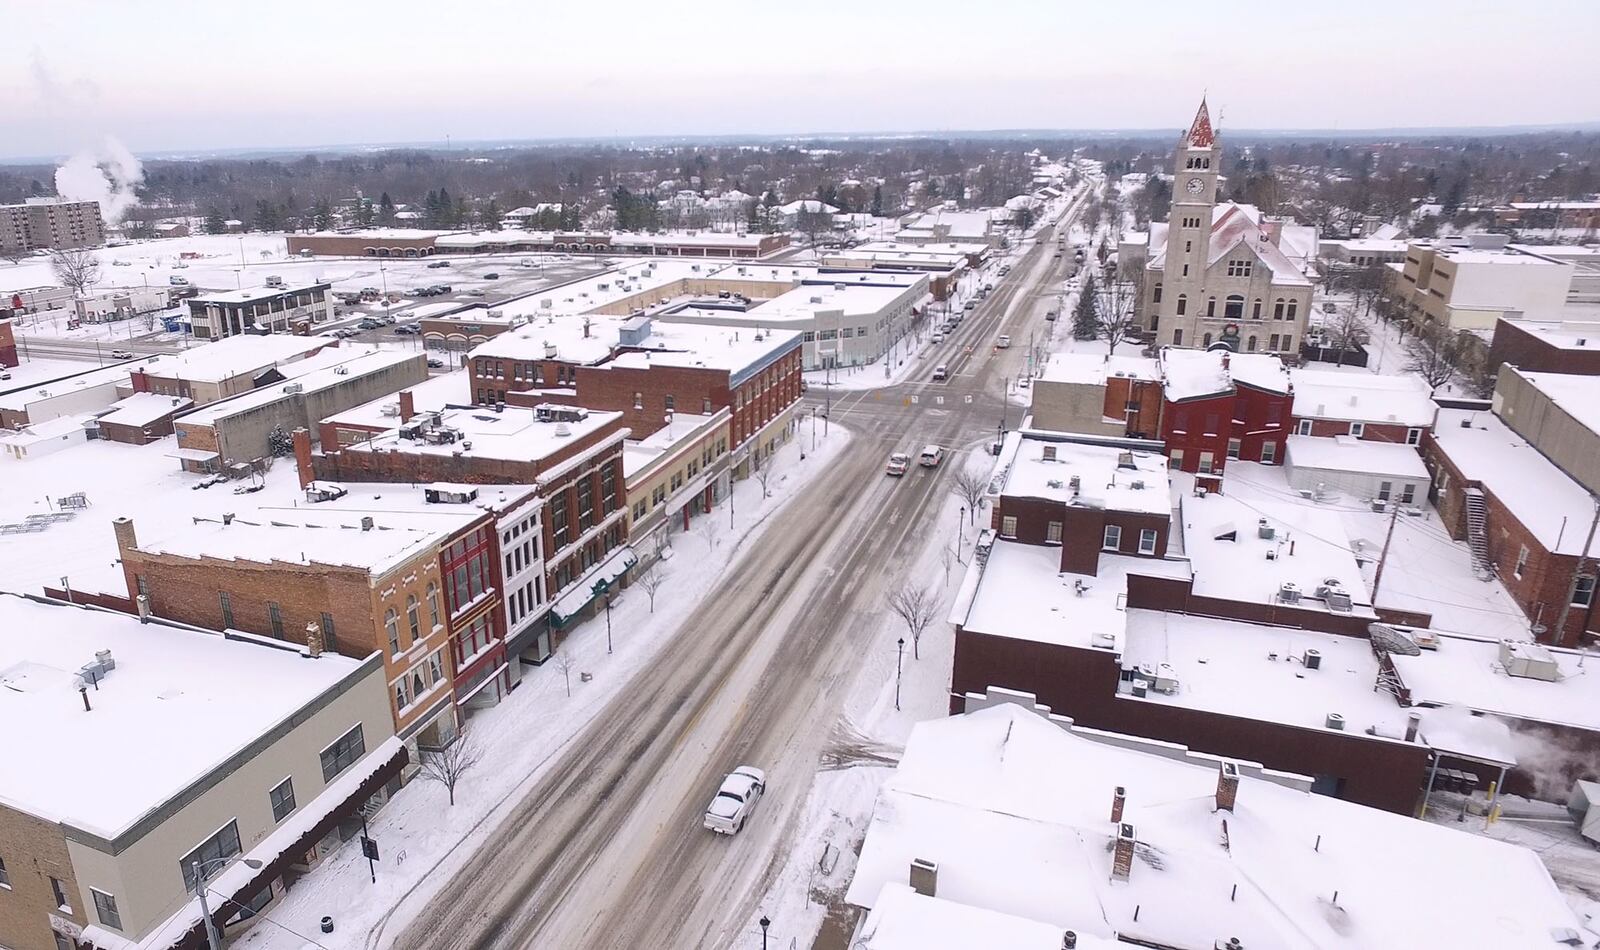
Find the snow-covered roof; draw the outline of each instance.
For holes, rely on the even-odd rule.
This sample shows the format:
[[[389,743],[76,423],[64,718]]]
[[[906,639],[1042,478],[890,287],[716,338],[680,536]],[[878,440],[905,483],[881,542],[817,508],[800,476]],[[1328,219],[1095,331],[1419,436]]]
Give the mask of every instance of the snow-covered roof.
[[[482,231],[442,234],[434,242],[435,247],[442,250],[488,246],[507,246],[519,244],[589,243],[607,245],[620,249],[631,247],[686,246],[725,248],[756,248],[766,236],[761,234],[740,234],[708,231],[651,233],[618,231],[598,232],[563,232],[503,229],[496,231]]]
[[[277,725],[298,715],[304,707],[362,667],[360,662],[330,653],[310,662],[296,649],[279,649],[254,641],[157,623],[147,625],[128,615],[85,607],[37,602],[12,593],[0,593],[0,698],[0,719],[17,726],[0,731],[0,801],[50,821],[60,821],[112,840]],[[76,685],[79,669],[107,649],[116,665],[87,695],[92,711],[86,713]],[[85,780],[89,774],[115,777],[111,782]]]
[[[1441,408],[1433,437],[1436,446],[1468,481],[1480,482],[1546,549],[1558,554],[1577,555],[1582,551],[1585,531],[1575,524],[1594,509],[1590,493],[1562,471],[1543,454],[1490,413]],[[1589,549],[1590,557],[1600,553],[1600,536]]]
[[[1549,947],[1553,928],[1577,928],[1577,921],[1536,854],[1522,847],[1241,775],[1233,809],[1216,809],[1217,769],[1097,741],[1007,702],[978,712],[917,723],[897,768],[879,794],[846,900],[869,907],[892,881],[905,881],[913,859],[937,863],[937,898],[1091,934],[1164,946],[1201,947],[1235,936],[1248,947],[1337,950],[1376,946]],[[1116,788],[1127,790],[1121,826],[1137,839],[1128,880],[1113,880],[1112,859],[1119,828],[1108,816]]]
[[[182,417],[180,422],[193,425],[213,425],[220,419],[255,410],[288,397],[292,386],[305,394],[312,394],[416,361],[420,374],[425,357],[415,351],[356,348],[347,351],[342,348],[327,350],[292,365],[311,371],[292,374],[293,382],[267,385],[233,397],[210,403]]]
[[[1162,348],[1160,358],[1161,371],[1166,399],[1173,402],[1231,393],[1236,383],[1273,393],[1287,393],[1290,388],[1289,371],[1278,357],[1266,354],[1228,353],[1221,351]]]
[[[1259,500],[1247,502],[1228,495],[1212,492],[1200,497],[1191,493],[1182,498],[1183,550],[1194,568],[1193,594],[1258,605],[1274,602],[1283,584],[1292,583],[1301,590],[1301,608],[1324,609],[1316,591],[1329,579],[1336,579],[1353,602],[1352,616],[1373,617],[1370,598],[1351,544],[1337,515],[1307,503]],[[1260,537],[1263,519],[1273,532],[1271,539]],[[1174,475],[1174,482],[1181,490],[1191,477]]]
[[[1310,285],[1305,271],[1316,254],[1318,243],[1315,229],[1282,219],[1267,219],[1256,206],[1231,202],[1222,202],[1213,206],[1209,248],[1208,267],[1243,245],[1271,271],[1274,283]],[[1151,268],[1162,269],[1164,265],[1169,226],[1168,222],[1152,222],[1149,233],[1148,250]],[[1274,229],[1277,234],[1277,241],[1263,239]]]
[[[1412,656],[1391,654],[1395,669],[1410,692],[1414,704],[1451,705],[1528,720],[1558,723],[1600,732],[1600,678],[1590,675],[1585,663],[1596,658],[1579,651],[1547,646],[1542,648],[1556,664],[1560,675],[1553,681],[1508,675],[1500,662],[1498,640],[1437,633],[1437,648]]]
[[[1411,479],[1424,485],[1429,481],[1430,475],[1415,447],[1399,443],[1378,442],[1342,435],[1333,438],[1291,435],[1287,439],[1287,465],[1297,468],[1315,469]]]
[[[1427,385],[1414,375],[1390,376],[1366,373],[1305,369],[1290,370],[1290,378],[1294,387],[1294,412],[1295,417],[1424,427],[1431,425],[1436,408]]]
[[[631,479],[674,450],[698,442],[716,425],[724,424],[731,416],[731,410],[725,408],[709,415],[674,411],[670,424],[663,426],[643,439],[625,441],[623,457],[625,479]]]
[[[140,539],[139,550],[150,554],[263,563],[272,562],[354,568],[379,578],[395,567],[429,551],[476,516],[455,512],[447,518],[419,519],[396,513],[373,519],[372,527],[365,527],[360,517],[334,509],[315,508],[289,512],[267,510],[243,511],[229,519],[192,519],[161,526],[159,535],[149,540]]]
[[[1000,950],[1062,950],[1065,928],[945,899],[923,896],[902,882],[886,881],[862,927],[855,950],[974,950],[983,946]],[[1077,950],[1126,950],[1126,945],[1082,933],[1076,943]]]
[[[463,369],[454,372],[439,374],[408,388],[412,394],[414,412],[437,411],[449,405],[466,405],[472,402],[471,374]],[[323,419],[324,424],[376,430],[383,430],[399,424],[399,394],[394,392]]]
[[[582,418],[568,421],[541,421],[537,409],[507,405],[498,411],[483,407],[448,407],[439,412],[439,425],[456,430],[457,441],[436,443],[401,438],[398,427],[375,435],[370,439],[342,447],[345,452],[397,452],[414,455],[456,455],[516,462],[538,462],[595,433],[608,428],[622,418],[623,413],[576,409]],[[615,434],[621,439],[629,430],[620,427]]]
[[[30,446],[38,443],[75,435],[83,436],[86,426],[92,417],[89,413],[58,416],[35,423],[30,423],[18,430],[0,429],[0,443],[16,446]]]
[[[815,199],[799,199],[780,206],[776,209],[781,215],[790,216],[802,213],[812,213],[835,214],[840,210],[836,207]]]
[[[189,298],[188,302],[192,304],[245,304],[277,300],[284,297],[318,289],[327,289],[330,285],[326,282],[305,282],[275,287],[265,285],[228,291],[208,291]]]
[[[242,375],[250,375],[269,367],[298,360],[337,343],[326,338],[278,334],[263,335],[241,334],[186,349],[176,354],[164,354],[150,358],[138,367],[151,376],[182,379],[194,382],[218,382]]]
[[[191,398],[139,392],[112,404],[110,411],[98,416],[97,421],[101,423],[137,427],[148,425],[174,413],[180,412],[194,404]]]
[[[1548,345],[1562,349],[1583,350],[1600,350],[1600,322],[1583,321],[1501,318],[1503,322],[1538,338]]]
[[[1111,356],[1088,353],[1060,352],[1049,356],[1037,378],[1042,381],[1078,384],[1103,385],[1108,377],[1121,377],[1152,381],[1160,378],[1160,365],[1155,359],[1141,356]]]
[[[1001,493],[1006,496],[1036,498],[1062,502],[1069,506],[1167,516],[1171,510],[1168,461],[1163,454],[1070,442],[1060,442],[1023,437],[1007,440],[1000,464],[1006,469]]]
[[[925,275],[897,274],[880,271],[872,271],[856,274],[824,274],[751,309],[748,314],[757,321],[782,316],[808,316],[819,311],[841,311],[845,317],[878,318],[884,310],[900,302],[926,280]]]
[[[1538,372],[1518,373],[1528,384],[1548,398],[1555,407],[1566,413],[1592,433],[1600,434],[1600,377]]]

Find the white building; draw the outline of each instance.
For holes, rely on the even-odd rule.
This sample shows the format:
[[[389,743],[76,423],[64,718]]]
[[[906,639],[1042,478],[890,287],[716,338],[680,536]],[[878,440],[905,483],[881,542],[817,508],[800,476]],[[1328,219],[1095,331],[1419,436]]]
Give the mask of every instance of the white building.
[[[1330,438],[1292,435],[1287,439],[1285,466],[1288,482],[1294,488],[1315,498],[1328,500],[1338,493],[1362,503],[1394,503],[1404,506],[1422,505],[1431,483],[1431,477],[1415,447],[1401,443],[1370,441],[1347,435]]]
[[[189,299],[190,318],[194,337],[213,339],[251,332],[289,333],[298,325],[307,327],[331,319],[333,303],[329,284],[324,282],[278,287],[261,286],[232,291],[209,292]]]

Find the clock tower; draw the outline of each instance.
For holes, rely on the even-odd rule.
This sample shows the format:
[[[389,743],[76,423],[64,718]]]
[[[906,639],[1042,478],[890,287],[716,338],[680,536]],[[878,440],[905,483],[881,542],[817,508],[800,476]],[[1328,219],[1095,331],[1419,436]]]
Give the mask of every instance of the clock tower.
[[[1169,217],[1163,278],[1164,288],[1161,326],[1175,328],[1191,328],[1199,306],[1207,264],[1219,169],[1220,148],[1212,126],[1206,102],[1203,100],[1189,130],[1180,138],[1175,155],[1173,195]]]

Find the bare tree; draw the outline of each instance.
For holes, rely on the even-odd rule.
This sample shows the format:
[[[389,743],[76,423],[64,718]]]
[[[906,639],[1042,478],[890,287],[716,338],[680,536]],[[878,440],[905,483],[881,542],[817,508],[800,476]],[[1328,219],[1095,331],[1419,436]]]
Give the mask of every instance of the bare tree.
[[[564,677],[567,698],[571,696],[570,676],[577,663],[570,652],[557,653],[554,659],[554,666]]]
[[[1322,322],[1322,328],[1330,343],[1338,351],[1338,365],[1342,365],[1346,354],[1355,351],[1367,342],[1369,335],[1367,324],[1360,311],[1360,305],[1354,302],[1338,307],[1336,312]]]
[[[463,732],[454,742],[442,749],[421,752],[420,777],[444,785],[448,791],[449,804],[453,806],[455,789],[460,780],[479,763],[482,757],[482,748],[469,733]]]
[[[763,498],[770,497],[769,484],[774,471],[770,455],[764,465],[757,454],[755,465],[754,476],[761,488]]]
[[[950,492],[965,501],[969,517],[969,523],[975,523],[975,513],[978,506],[988,491],[988,478],[983,474],[966,467],[961,467],[956,470],[951,479]]]
[[[938,612],[938,599],[932,589],[908,584],[890,597],[889,607],[906,625],[913,641],[914,659],[920,659],[920,638],[936,617]]]
[[[1099,304],[1096,310],[1098,329],[1108,343],[1108,352],[1113,355],[1118,344],[1138,335],[1137,310],[1144,291],[1146,271],[1142,261],[1131,261],[1124,264],[1119,263],[1118,270],[1099,285]]]
[[[141,321],[147,333],[154,330],[157,320],[157,312],[153,310],[141,314]]]
[[[1447,383],[1456,375],[1465,354],[1465,345],[1459,333],[1437,324],[1430,324],[1416,330],[1407,346],[1408,360],[1405,368],[1421,377],[1434,390]]]
[[[81,295],[99,281],[101,272],[99,259],[91,250],[81,249],[55,250],[50,253],[51,268],[56,278],[62,286],[73,291],[74,295]]]
[[[664,583],[665,577],[657,569],[657,565],[653,564],[636,578],[633,583],[645,591],[649,602],[649,612],[653,614],[654,602],[657,593]]]
[[[700,517],[696,524],[696,531],[706,543],[708,552],[716,546],[722,527],[722,519],[706,514]]]

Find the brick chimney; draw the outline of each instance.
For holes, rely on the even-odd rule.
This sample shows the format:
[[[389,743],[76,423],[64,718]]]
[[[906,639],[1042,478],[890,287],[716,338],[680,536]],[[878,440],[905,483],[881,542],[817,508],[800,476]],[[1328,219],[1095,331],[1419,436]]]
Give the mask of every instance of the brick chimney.
[[[1128,823],[1120,823],[1118,829],[1117,837],[1114,844],[1112,871],[1112,879],[1126,881],[1130,879],[1136,841],[1135,827]]]
[[[1405,738],[1405,742],[1415,742],[1417,737],[1420,725],[1420,713],[1412,712],[1408,716]]]
[[[921,859],[914,859],[910,864],[909,884],[913,890],[924,896],[931,897],[936,896],[937,878],[937,863]]]
[[[323,638],[320,627],[316,622],[308,622],[305,629],[307,648],[306,657],[316,659],[322,655],[324,647]]]
[[[137,539],[134,524],[130,518],[120,517],[113,520],[112,524],[119,553],[137,548]]]
[[[311,447],[309,432],[305,427],[298,427],[292,433],[293,446],[300,486],[303,491],[316,479],[312,466]]]
[[[1223,761],[1219,767],[1217,786],[1215,795],[1216,809],[1221,810],[1233,811],[1236,803],[1239,781],[1237,765],[1230,761]]]
[[[1119,786],[1115,788],[1112,804],[1110,820],[1114,823],[1121,823],[1123,814],[1126,796],[1126,792],[1124,787]]]
[[[399,403],[399,417],[402,424],[408,422],[415,414],[413,392],[408,389],[400,391],[398,395]]]
[[[139,369],[130,374],[130,381],[132,389],[135,393],[151,392],[151,387],[147,373],[143,369]]]

